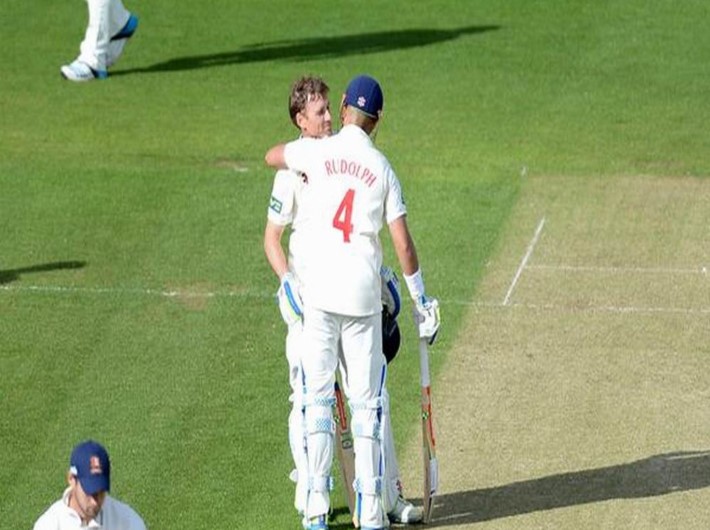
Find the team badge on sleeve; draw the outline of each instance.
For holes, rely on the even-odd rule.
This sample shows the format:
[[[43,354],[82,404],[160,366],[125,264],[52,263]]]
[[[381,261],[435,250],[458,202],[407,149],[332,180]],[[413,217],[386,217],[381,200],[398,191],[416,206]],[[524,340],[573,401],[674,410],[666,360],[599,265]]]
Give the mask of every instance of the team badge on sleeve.
[[[269,208],[277,213],[281,213],[283,205],[282,201],[273,196],[271,196]]]

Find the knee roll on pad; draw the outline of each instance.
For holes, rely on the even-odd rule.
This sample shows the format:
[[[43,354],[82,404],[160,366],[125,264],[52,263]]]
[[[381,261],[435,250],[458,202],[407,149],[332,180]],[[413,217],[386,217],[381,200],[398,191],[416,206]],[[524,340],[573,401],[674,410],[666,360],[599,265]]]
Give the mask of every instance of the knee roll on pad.
[[[328,407],[319,407],[320,409],[309,414],[307,410],[306,417],[306,430],[308,434],[325,433],[333,435],[336,428],[332,413],[332,409]]]
[[[383,394],[382,396],[364,401],[351,403],[350,407],[352,414],[352,431],[354,437],[364,437],[379,440],[383,439],[382,427],[382,423],[379,418],[374,422],[368,421],[367,412],[374,411],[380,414],[388,411],[388,405],[387,394]]]
[[[304,403],[305,407],[306,430],[308,434],[312,434],[324,432],[333,435],[336,427],[333,417],[333,406],[335,402],[335,398],[319,398],[321,397],[310,398],[307,396]]]

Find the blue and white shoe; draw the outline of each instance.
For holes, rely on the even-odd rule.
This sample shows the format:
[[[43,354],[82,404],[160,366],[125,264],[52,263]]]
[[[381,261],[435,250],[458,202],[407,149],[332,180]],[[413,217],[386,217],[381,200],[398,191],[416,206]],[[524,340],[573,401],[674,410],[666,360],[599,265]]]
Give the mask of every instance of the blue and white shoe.
[[[111,39],[108,46],[108,51],[106,61],[107,68],[111,67],[120,57],[123,52],[124,48],[128,41],[134,34],[138,26],[138,19],[135,15],[131,14],[128,21],[120,31],[115,35]]]
[[[82,82],[91,81],[97,79],[106,79],[109,73],[105,70],[97,70],[92,68],[86,63],[77,59],[70,64],[62,66],[60,70],[61,74],[65,79],[76,82]]]
[[[308,520],[308,525],[305,530],[328,530],[327,519],[325,515],[322,515],[317,517]]]
[[[131,38],[137,28],[139,20],[134,14],[130,14],[129,18],[123,28],[111,38],[112,41]]]

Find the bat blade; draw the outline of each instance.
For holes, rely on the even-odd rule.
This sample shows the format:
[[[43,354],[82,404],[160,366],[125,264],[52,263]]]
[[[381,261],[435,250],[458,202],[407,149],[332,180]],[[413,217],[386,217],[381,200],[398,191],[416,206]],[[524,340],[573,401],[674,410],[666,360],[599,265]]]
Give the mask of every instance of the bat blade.
[[[356,523],[355,517],[356,513],[355,508],[355,492],[353,488],[353,484],[355,480],[355,471],[353,439],[349,421],[346,410],[344,397],[337,379],[334,388],[336,400],[334,415],[336,423],[335,443],[337,456],[339,460],[349,509],[355,523]]]
[[[420,339],[419,347],[420,355],[421,414],[422,426],[422,449],[424,469],[423,512],[423,522],[428,524],[432,515],[434,498],[438,489],[438,462],[436,456],[436,443],[434,434],[431,399],[431,394],[429,370],[428,345],[426,339]]]

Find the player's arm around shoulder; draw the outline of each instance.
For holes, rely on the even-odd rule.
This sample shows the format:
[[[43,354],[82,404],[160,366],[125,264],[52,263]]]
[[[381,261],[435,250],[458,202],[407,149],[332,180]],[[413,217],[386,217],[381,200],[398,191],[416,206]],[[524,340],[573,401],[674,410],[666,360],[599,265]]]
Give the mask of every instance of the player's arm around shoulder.
[[[265,156],[265,161],[267,165],[277,169],[289,169],[304,173],[308,173],[308,166],[310,161],[317,152],[320,140],[312,138],[300,138],[285,144],[282,143],[274,146],[268,150]]]
[[[287,167],[285,163],[284,153],[286,144],[278,144],[270,148],[267,152],[265,156],[265,163],[269,166],[278,169],[286,169]]]

